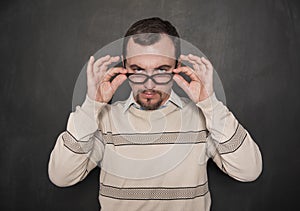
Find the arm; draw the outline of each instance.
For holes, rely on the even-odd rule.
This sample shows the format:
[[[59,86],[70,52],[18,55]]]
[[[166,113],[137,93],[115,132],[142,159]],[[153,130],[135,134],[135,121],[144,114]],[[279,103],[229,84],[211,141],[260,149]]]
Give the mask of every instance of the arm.
[[[87,66],[87,93],[85,101],[81,107],[77,105],[75,112],[72,112],[69,117],[66,131],[59,135],[54,148],[50,156],[48,171],[49,177],[52,182],[58,186],[70,186],[84,179],[92,169],[96,167],[99,163],[101,161],[104,149],[104,145],[102,141],[101,134],[98,129],[98,114],[107,104],[120,84],[121,85],[126,79],[126,70],[122,68],[112,68],[108,69],[107,66],[114,62],[118,61],[120,57],[111,57],[108,55],[94,62],[94,57],[91,57]],[[116,75],[117,75],[112,81],[111,78]]]
[[[174,79],[176,82],[196,104],[202,111],[205,118],[206,126],[210,134],[208,138],[207,147],[208,153],[212,156],[214,161],[218,166],[222,170],[229,175],[234,178],[241,181],[251,181],[256,179],[262,171],[262,158],[258,147],[252,139],[250,135],[243,127],[223,103],[217,100],[213,88],[213,68],[209,60],[189,54],[189,56],[181,55],[180,59],[188,61],[192,64],[193,68],[180,66],[173,71],[175,74]],[[191,78],[190,82],[185,81],[179,74],[181,71]]]
[[[98,128],[96,119],[97,117],[94,113],[94,109],[99,112],[106,104],[94,102],[87,96],[85,101],[81,107],[77,105],[75,112],[72,112],[69,117],[66,131],[60,134],[50,156],[48,171],[49,177],[52,182],[58,186],[69,186],[77,183],[85,178],[92,169],[96,167],[99,162],[101,161],[104,148],[104,144],[102,142],[100,133],[95,134]]]
[[[206,126],[210,133],[207,144],[207,148],[208,152],[212,157],[214,161],[221,170],[230,176],[240,181],[253,181],[259,176],[262,170],[262,159],[260,151],[258,147],[251,137],[251,136],[222,102],[218,101],[214,93],[210,97],[198,103],[197,106],[201,109],[206,121]]]

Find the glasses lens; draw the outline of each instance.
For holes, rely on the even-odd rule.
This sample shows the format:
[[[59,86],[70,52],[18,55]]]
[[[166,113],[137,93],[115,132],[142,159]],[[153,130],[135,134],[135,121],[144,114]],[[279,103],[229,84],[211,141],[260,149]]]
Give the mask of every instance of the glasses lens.
[[[156,83],[160,83],[162,84],[170,82],[171,78],[172,80],[172,75],[170,74],[156,74],[151,77],[155,80]]]
[[[159,84],[165,84],[169,83],[172,79],[172,74],[168,73],[163,73],[161,74],[157,74],[150,76],[143,74],[132,74],[128,76],[128,78],[132,83],[141,84],[145,83],[148,79],[152,78],[154,83]]]
[[[134,83],[144,83],[147,78],[147,75],[139,74],[133,74],[129,76],[129,80],[133,82]]]

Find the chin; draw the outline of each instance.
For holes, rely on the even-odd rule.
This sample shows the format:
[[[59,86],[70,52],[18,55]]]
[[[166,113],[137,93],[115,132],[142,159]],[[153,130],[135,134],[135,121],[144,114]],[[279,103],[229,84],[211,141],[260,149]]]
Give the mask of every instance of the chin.
[[[141,105],[141,107],[145,110],[154,110],[158,109],[161,105],[162,103],[162,99],[154,99],[150,98],[152,99],[146,98],[148,99],[139,99],[138,98],[137,103]]]

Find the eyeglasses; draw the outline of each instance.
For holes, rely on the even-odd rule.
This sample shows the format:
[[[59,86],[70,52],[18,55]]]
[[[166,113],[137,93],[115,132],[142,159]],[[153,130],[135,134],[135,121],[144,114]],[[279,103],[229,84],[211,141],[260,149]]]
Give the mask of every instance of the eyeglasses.
[[[165,85],[169,83],[173,78],[174,73],[161,73],[155,74],[150,76],[145,74],[139,73],[127,73],[126,75],[129,81],[134,84],[143,84],[147,82],[150,78],[155,84],[160,85]]]

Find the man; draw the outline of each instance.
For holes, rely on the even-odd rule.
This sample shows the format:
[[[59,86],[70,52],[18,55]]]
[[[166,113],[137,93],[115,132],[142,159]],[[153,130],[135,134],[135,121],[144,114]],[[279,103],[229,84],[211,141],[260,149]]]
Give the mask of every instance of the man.
[[[49,176],[52,182],[59,186],[70,186],[84,179],[93,168],[101,165],[99,201],[103,210],[209,210],[211,201],[208,186],[206,168],[207,159],[211,158],[223,172],[240,181],[254,181],[259,175],[262,168],[261,154],[258,147],[249,134],[238,122],[231,112],[216,98],[213,87],[213,67],[208,59],[190,54],[186,55],[180,55],[180,49],[179,36],[176,30],[168,21],[164,21],[158,18],[149,18],[137,22],[130,27],[124,40],[123,67],[107,68],[112,64],[120,61],[121,57],[108,55],[97,60],[91,57],[87,66],[87,94],[85,102],[70,115],[66,131],[59,136],[50,157],[49,164]],[[130,97],[125,101],[117,102],[112,105],[108,104],[118,87],[128,79],[132,90]],[[173,80],[186,92],[190,99],[182,98],[176,95],[172,88]],[[189,62],[192,67],[182,65],[183,62]],[[191,79],[186,81],[182,74],[187,75]]]

